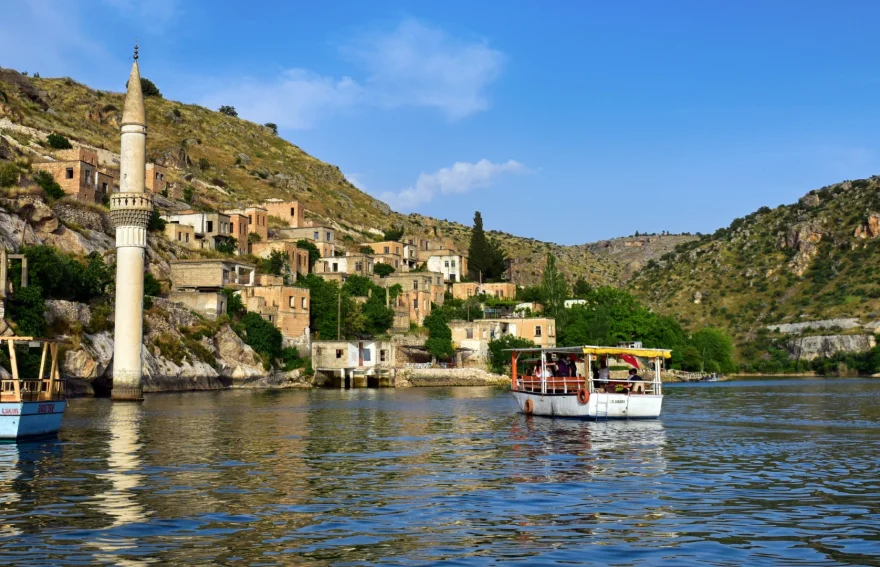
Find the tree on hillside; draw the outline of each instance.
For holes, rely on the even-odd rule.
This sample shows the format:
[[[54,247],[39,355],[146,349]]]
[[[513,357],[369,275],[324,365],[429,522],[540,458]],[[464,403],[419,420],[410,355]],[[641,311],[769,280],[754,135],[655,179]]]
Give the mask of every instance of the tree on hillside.
[[[65,193],[59,184],[55,181],[53,176],[48,172],[40,169],[34,176],[34,180],[43,190],[47,198],[51,201],[64,197]]]
[[[395,268],[389,264],[383,263],[378,263],[374,265],[374,274],[382,278],[386,277],[391,274],[395,272]]]
[[[18,168],[12,163],[2,163],[0,166],[0,187],[10,187],[19,183],[19,175]]]
[[[576,281],[572,291],[573,298],[585,299],[589,296],[593,289],[591,285],[582,278],[578,278]]]
[[[393,228],[386,231],[383,236],[383,240],[388,241],[398,241],[403,235],[405,231],[401,228]]]
[[[140,81],[141,85],[142,93],[144,97],[148,97],[152,96],[161,98],[162,97],[161,93],[155,84],[150,80],[141,76]]]
[[[270,130],[273,134],[277,135],[278,133],[278,128],[277,124],[273,123],[265,123],[264,126]]]
[[[708,372],[733,372],[736,368],[732,360],[733,343],[731,337],[721,329],[706,327],[694,333],[691,340],[704,365],[704,370]]]
[[[433,358],[443,360],[447,360],[453,357],[455,352],[452,340],[451,330],[448,325],[449,320],[447,311],[440,309],[434,309],[424,320],[424,326],[429,330],[429,337],[425,343],[425,347]]]
[[[507,259],[505,253],[495,241],[487,238],[483,228],[483,220],[480,212],[476,211],[474,217],[474,225],[472,231],[468,254],[468,277],[474,281],[493,281],[501,279],[507,268]]]
[[[564,307],[564,302],[568,297],[568,285],[564,277],[559,271],[556,265],[556,258],[552,254],[548,252],[547,257],[547,261],[542,280],[541,288],[545,299],[545,312],[551,317],[558,317],[562,315]]]
[[[233,106],[224,105],[219,107],[218,112],[219,112],[228,116],[235,117],[239,116],[236,110]]]
[[[54,149],[71,149],[72,146],[68,139],[64,136],[56,133],[52,133],[47,136],[47,142],[50,147]]]
[[[359,247],[359,252],[362,254],[366,254],[370,255],[374,254],[374,250],[370,246],[366,245],[363,245]]]
[[[314,243],[305,239],[301,239],[296,242],[296,247],[302,250],[306,250],[309,254],[309,271],[312,271],[315,263],[321,256],[320,252],[317,247]]]

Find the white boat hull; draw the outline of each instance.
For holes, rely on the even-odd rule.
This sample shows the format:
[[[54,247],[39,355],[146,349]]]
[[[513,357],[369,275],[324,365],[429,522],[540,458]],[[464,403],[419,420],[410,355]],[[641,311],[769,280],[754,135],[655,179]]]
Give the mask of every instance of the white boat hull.
[[[0,402],[0,440],[13,440],[25,438],[57,434],[60,428],[63,415],[67,404],[65,400],[47,401]]]
[[[544,394],[519,391],[512,391],[521,412],[531,415],[553,417],[607,419],[625,419],[658,418],[661,412],[663,395],[591,393],[586,404],[580,403],[576,394]],[[530,400],[530,408],[526,407]]]

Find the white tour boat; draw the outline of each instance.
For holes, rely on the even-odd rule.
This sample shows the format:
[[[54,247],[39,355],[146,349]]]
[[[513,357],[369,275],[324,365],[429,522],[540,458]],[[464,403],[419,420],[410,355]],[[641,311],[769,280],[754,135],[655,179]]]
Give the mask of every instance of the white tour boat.
[[[11,376],[0,379],[0,440],[17,440],[30,437],[47,436],[57,434],[67,404],[63,379],[61,379],[58,364],[58,345],[64,341],[26,337],[1,336],[0,343],[7,342]],[[42,347],[41,359],[39,373],[36,378],[20,378],[15,343],[24,343],[31,347]]]
[[[661,412],[662,400],[661,368],[663,360],[671,357],[671,350],[647,348],[584,346],[564,348],[533,348],[511,349],[511,380],[512,392],[522,412],[529,415],[557,417],[607,419],[658,418]],[[650,375],[638,380],[611,378],[598,379],[591,370],[592,364],[608,357],[625,357],[629,360],[646,359],[653,361]],[[553,358],[566,360],[571,376],[552,376],[551,369],[555,364]]]

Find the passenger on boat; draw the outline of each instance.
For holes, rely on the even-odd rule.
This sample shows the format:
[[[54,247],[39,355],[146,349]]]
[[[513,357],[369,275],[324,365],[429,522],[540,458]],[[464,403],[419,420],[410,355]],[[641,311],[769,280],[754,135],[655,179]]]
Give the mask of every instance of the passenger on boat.
[[[571,376],[570,368],[564,359],[561,357],[557,360],[556,367],[556,376],[561,377],[567,377]]]
[[[644,393],[644,380],[638,373],[637,369],[633,368],[629,370],[629,382],[628,387],[631,393]]]

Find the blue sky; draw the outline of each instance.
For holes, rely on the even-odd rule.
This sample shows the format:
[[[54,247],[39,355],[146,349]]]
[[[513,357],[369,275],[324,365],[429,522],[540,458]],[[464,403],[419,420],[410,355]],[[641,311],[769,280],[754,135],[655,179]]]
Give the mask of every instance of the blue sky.
[[[880,20],[880,1],[708,2],[362,2],[198,2],[181,0],[23,1],[5,4],[0,25],[0,66],[73,78],[102,89],[123,90],[134,37],[140,40],[142,74],[157,83],[165,97],[208,106],[235,105],[243,119],[280,124],[282,136],[319,158],[339,166],[355,184],[403,212],[413,211],[470,224],[475,209],[482,211],[486,227],[569,245],[646,231],[711,231],[758,208],[792,202],[808,191],[838,181],[880,174],[880,63],[876,22]]]

